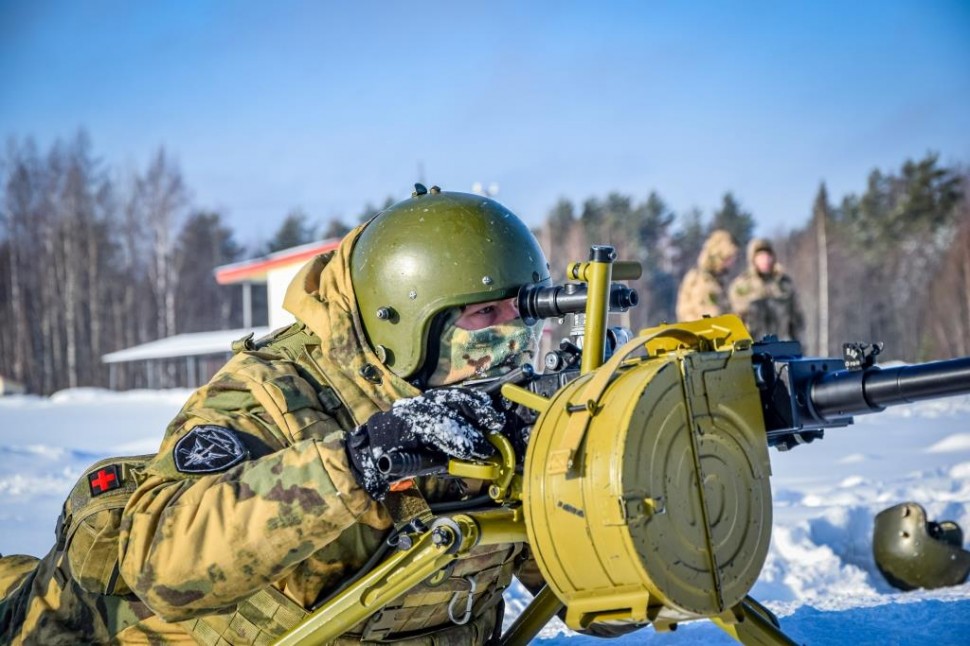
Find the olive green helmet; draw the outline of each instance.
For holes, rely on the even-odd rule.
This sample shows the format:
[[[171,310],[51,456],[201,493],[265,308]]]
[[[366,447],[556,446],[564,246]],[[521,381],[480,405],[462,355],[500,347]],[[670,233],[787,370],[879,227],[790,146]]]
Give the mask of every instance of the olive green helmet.
[[[970,572],[970,553],[962,548],[963,532],[954,521],[929,522],[923,507],[915,502],[907,502],[882,511],[875,518],[873,541],[873,552],[877,567],[891,585],[902,590],[927,589],[963,584]]]
[[[417,184],[411,198],[390,206],[368,223],[358,239],[351,254],[351,277],[364,329],[379,358],[398,376],[409,378],[425,368],[429,353],[429,333],[438,315],[452,307],[514,296],[523,285],[550,281],[549,268],[542,250],[527,226],[514,214],[496,201],[479,195],[442,191],[434,186],[429,193]]]

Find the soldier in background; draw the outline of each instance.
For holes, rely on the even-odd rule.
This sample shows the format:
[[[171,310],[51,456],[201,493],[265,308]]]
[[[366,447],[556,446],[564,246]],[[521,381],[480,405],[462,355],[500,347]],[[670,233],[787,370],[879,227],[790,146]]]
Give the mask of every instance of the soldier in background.
[[[705,316],[717,316],[728,312],[728,301],[725,291],[724,280],[736,261],[738,248],[730,234],[724,230],[714,230],[705,242],[698,257],[697,265],[686,273],[679,289],[676,310],[677,321],[697,320]]]
[[[524,222],[492,199],[417,186],[413,198],[397,203],[348,235],[337,250],[308,262],[290,285],[283,305],[298,321],[256,342],[250,336],[233,344],[235,356],[204,386],[196,391],[171,423],[156,455],[104,460],[91,467],[74,488],[58,523],[57,544],[44,559],[16,555],[0,559],[0,644],[144,643],[263,644],[274,641],[386,547],[391,533],[439,502],[454,503],[480,495],[483,482],[430,477],[395,484],[374,467],[377,457],[394,450],[431,452],[439,458],[483,459],[495,452],[485,435],[502,429],[506,419],[481,392],[447,386],[469,378],[501,375],[534,358],[540,326],[523,323],[514,299],[521,286],[550,280],[545,256]],[[502,628],[502,593],[526,556],[522,543],[481,546],[455,562],[444,581],[421,584],[338,639],[338,644],[392,641],[406,646],[485,644]]]
[[[793,282],[777,261],[775,253],[770,241],[758,238],[751,241],[748,247],[748,268],[731,283],[729,290],[731,310],[740,316],[754,339],[758,340],[769,334],[775,335],[780,339],[799,339],[804,323],[804,317],[798,303]]]

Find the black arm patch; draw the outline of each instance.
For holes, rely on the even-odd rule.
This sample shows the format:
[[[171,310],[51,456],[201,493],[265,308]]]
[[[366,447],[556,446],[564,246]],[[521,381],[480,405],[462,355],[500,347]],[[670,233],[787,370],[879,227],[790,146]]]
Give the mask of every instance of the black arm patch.
[[[179,472],[192,474],[211,473],[223,471],[243,461],[250,455],[235,430],[215,425],[202,425],[194,428],[176,443],[173,453],[176,468]]]

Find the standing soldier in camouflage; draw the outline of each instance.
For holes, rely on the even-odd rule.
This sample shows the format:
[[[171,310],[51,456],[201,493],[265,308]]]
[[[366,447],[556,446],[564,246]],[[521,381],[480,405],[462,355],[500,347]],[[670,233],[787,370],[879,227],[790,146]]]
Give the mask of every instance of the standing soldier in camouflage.
[[[687,321],[699,319],[705,316],[717,316],[728,312],[728,300],[725,293],[724,279],[734,264],[738,253],[738,248],[729,232],[722,230],[714,230],[705,242],[699,255],[696,266],[688,271],[683,280],[679,289],[675,315],[679,321]]]
[[[485,395],[462,388],[440,388],[468,378],[504,374],[534,357],[539,329],[519,319],[515,297],[522,285],[549,281],[548,265],[535,238],[515,215],[491,199],[418,186],[414,194],[350,233],[335,252],[316,258],[303,268],[288,289],[284,304],[298,322],[256,342],[250,336],[234,344],[235,356],[204,386],[194,393],[170,425],[156,455],[101,461],[76,485],[58,525],[58,543],[44,560],[11,556],[0,562],[0,644],[142,643],[267,644],[301,621],[308,611],[386,550],[395,531],[440,503],[453,504],[480,495],[481,482],[429,477],[394,483],[374,467],[380,455],[398,449],[429,452],[441,458],[484,459],[495,451],[484,435],[502,429],[505,419]],[[479,546],[435,582],[422,584],[354,628],[337,643],[483,644],[502,630],[502,594],[524,557],[522,545]]]
[[[777,261],[775,253],[770,241],[758,238],[751,241],[748,247],[748,268],[730,284],[729,293],[731,310],[740,316],[754,339],[758,340],[769,334],[775,335],[781,339],[798,339],[802,332],[804,318],[798,303],[793,282]]]

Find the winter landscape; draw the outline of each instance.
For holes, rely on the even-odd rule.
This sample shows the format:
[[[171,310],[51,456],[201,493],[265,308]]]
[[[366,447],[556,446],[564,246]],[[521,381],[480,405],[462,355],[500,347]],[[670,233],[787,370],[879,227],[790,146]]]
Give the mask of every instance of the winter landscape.
[[[779,615],[784,630],[800,644],[970,644],[970,584],[933,591],[900,592],[890,587],[875,568],[870,549],[873,516],[882,509],[910,499],[924,505],[933,520],[951,519],[970,530],[970,397],[961,397],[892,409],[879,415],[858,418],[853,427],[828,431],[825,440],[784,453],[772,450],[774,521],[772,545],[763,572],[751,594]],[[0,548],[0,552],[42,555],[52,546],[54,525],[62,500],[88,464],[107,456],[154,452],[167,423],[188,395],[188,390],[110,392],[93,388],[61,391],[49,398],[22,396],[0,398]],[[734,643],[707,621],[682,625],[675,633],[659,634],[648,628],[609,643]],[[539,643],[580,645],[605,642],[574,634],[556,620],[541,633]],[[507,594],[508,622],[527,604],[528,594],[516,584]]]
[[[555,283],[572,282],[593,245],[613,245],[617,260],[640,263],[639,277],[622,279],[641,302],[611,322],[633,330],[724,313],[744,314],[753,339],[768,334],[799,340],[807,356],[836,357],[844,341],[885,344],[879,361],[924,362],[970,354],[970,0],[863,0],[859,2],[516,2],[327,2],[243,0],[48,0],[37,2],[0,1],[0,555],[48,553],[63,500],[92,463],[110,456],[152,454],[185,399],[221,366],[234,340],[291,324],[282,299],[298,269],[395,205],[452,192],[498,201],[536,235]],[[907,500],[924,506],[931,520],[955,520],[970,536],[970,394],[869,415],[789,453],[771,449],[773,539],[752,595],[779,616],[782,629],[800,644],[970,644],[970,584],[902,593],[885,582],[871,555],[874,517]],[[455,225],[412,234],[406,225],[395,243],[345,254],[366,265],[400,242],[426,244],[402,261],[427,288],[351,271],[339,297],[378,317],[354,328],[391,370],[410,380],[421,372],[394,363],[395,348],[378,340],[379,330],[396,329],[422,358],[433,356],[446,306],[477,304],[523,284],[498,285],[531,254],[509,244],[471,280],[480,299],[457,293],[458,277],[508,227],[507,214],[478,228],[463,219]],[[608,642],[573,632],[556,618],[535,639],[540,646],[623,644],[730,644],[732,639],[708,621],[688,622],[666,634],[649,627]],[[375,284],[432,302],[416,319],[382,302],[364,307]],[[522,614],[530,594],[516,582],[506,592],[506,627]],[[343,335],[310,328],[345,360]],[[332,299],[303,280],[309,299]],[[302,322],[329,318],[312,307]]]

